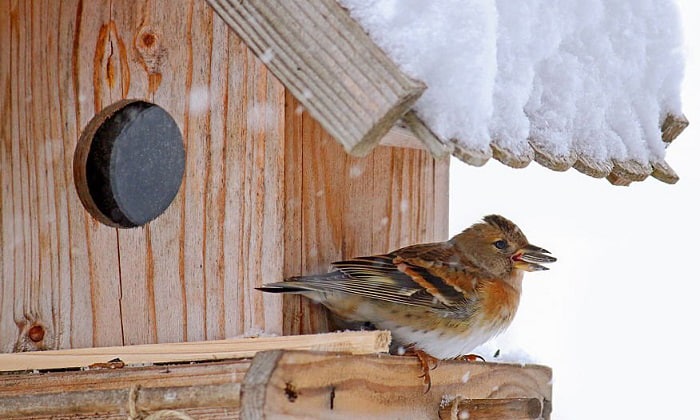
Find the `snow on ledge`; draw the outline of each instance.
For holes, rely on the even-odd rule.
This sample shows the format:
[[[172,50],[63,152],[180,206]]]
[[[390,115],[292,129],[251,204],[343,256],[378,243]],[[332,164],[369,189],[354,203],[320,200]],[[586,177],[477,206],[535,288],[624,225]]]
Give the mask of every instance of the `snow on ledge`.
[[[429,87],[414,107],[418,116],[443,143],[453,146],[453,154],[472,164],[482,164],[492,156],[510,166],[523,167],[533,160],[556,170],[575,168],[592,176],[603,177],[620,184],[641,180],[651,174],[666,182],[675,182],[677,176],[664,160],[667,143],[662,140],[661,126],[674,118],[682,130],[688,122],[682,119],[680,93],[684,65],[679,11],[673,0],[430,0],[340,0],[376,43],[408,74],[425,82]]]

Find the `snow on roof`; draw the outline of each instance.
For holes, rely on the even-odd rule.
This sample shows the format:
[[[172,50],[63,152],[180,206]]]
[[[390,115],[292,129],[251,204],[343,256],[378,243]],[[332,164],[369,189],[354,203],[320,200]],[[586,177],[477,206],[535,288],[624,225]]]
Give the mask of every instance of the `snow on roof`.
[[[667,143],[662,140],[661,126],[666,123],[688,124],[682,118],[680,92],[684,66],[680,18],[674,0],[490,0],[339,0],[377,43],[407,74],[426,83],[429,87],[414,107],[418,115],[441,141],[454,147],[453,154],[472,164],[482,164],[492,156],[511,166],[524,167],[533,159],[555,170],[566,170],[572,166],[592,176],[606,176],[614,182],[617,174],[623,177],[622,183],[644,179],[649,173],[667,182],[676,182],[675,174],[664,160]]]

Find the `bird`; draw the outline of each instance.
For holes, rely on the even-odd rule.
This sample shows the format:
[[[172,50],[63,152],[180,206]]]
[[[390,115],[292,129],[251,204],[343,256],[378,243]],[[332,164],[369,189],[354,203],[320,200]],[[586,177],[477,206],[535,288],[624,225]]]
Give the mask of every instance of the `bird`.
[[[337,316],[349,322],[370,324],[377,328],[391,331],[393,348],[402,349],[418,357],[427,393],[431,385],[430,372],[440,360],[455,359],[475,360],[470,352],[506,329],[514,319],[520,300],[524,272],[548,270],[543,264],[557,261],[548,250],[531,244],[517,225],[503,216],[491,214],[446,241],[411,245],[384,254],[352,258],[332,263],[330,272],[322,274],[292,277],[282,282],[266,284],[257,289],[265,292],[299,294],[325,306]]]

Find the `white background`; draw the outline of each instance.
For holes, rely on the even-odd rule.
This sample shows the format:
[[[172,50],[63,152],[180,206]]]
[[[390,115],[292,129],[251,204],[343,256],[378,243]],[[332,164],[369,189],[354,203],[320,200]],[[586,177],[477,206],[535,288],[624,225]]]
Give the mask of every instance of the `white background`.
[[[697,0],[679,0],[685,31],[686,72],[683,87],[683,110],[691,124],[668,149],[666,159],[682,178],[676,185],[668,185],[651,178],[628,187],[615,187],[605,180],[591,178],[572,169],[564,173],[553,172],[534,163],[524,169],[511,169],[493,160],[480,169],[453,160],[451,169],[450,204],[450,233],[455,234],[490,213],[502,214],[518,224],[532,243],[550,250],[559,259],[548,272],[527,273],[519,313],[509,331],[494,343],[505,355],[526,352],[536,361],[554,368],[554,419],[700,419],[700,272],[700,141],[698,137],[700,122],[700,37],[697,19],[700,15]]]

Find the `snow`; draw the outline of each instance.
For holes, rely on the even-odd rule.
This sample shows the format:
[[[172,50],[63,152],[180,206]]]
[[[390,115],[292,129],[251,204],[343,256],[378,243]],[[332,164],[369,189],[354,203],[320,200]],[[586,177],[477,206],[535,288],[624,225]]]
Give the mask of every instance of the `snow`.
[[[521,157],[529,149],[528,140],[555,156],[567,156],[574,152],[600,162],[614,159],[656,162],[664,160],[665,146],[661,139],[660,124],[667,114],[681,115],[680,90],[684,67],[680,19],[675,0],[523,0],[515,2],[506,0],[340,0],[353,17],[406,73],[425,82],[429,87],[416,104],[417,113],[440,138],[456,142],[470,150],[486,151],[492,142]]]
[[[209,91],[208,87],[204,86],[196,86],[192,88],[190,93],[189,100],[190,111],[194,114],[200,114],[209,111]]]

